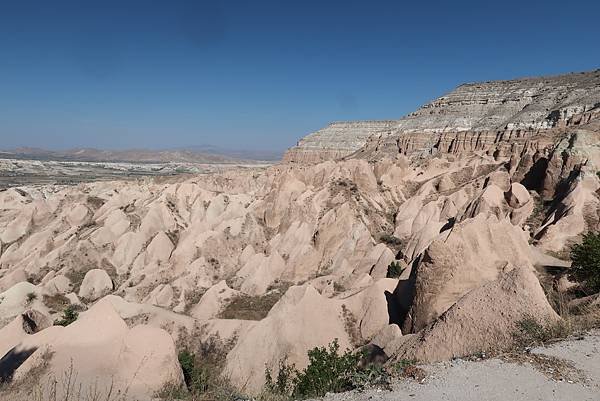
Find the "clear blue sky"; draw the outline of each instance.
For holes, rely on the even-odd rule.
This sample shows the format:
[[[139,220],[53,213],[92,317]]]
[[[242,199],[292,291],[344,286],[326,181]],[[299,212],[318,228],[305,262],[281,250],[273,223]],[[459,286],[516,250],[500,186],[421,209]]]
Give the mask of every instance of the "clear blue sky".
[[[464,82],[588,70],[600,67],[600,1],[407,1],[236,1],[122,1],[3,0],[0,6],[0,147],[33,146],[51,148],[90,147],[113,148],[167,148],[204,144],[240,149],[285,149],[305,134],[333,120],[358,119],[395,119]]]

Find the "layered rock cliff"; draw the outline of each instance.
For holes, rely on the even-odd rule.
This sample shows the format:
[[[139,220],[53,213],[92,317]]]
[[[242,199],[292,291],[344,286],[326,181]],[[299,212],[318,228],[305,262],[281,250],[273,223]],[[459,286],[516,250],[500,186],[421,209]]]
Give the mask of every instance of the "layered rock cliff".
[[[395,121],[365,121],[343,122],[334,122],[322,129],[308,135],[300,140],[297,145],[289,149],[284,156],[284,162],[316,163],[321,161],[338,159],[349,155],[364,146],[367,140],[371,135],[381,131],[388,130],[395,125]]]
[[[459,153],[465,151],[486,151],[491,154],[495,151],[505,155],[516,142],[522,146],[533,141],[536,147],[543,147],[557,137],[578,126],[583,126],[600,117],[600,70],[595,71],[548,77],[486,82],[462,85],[450,93],[424,106],[400,120],[394,129],[387,133],[372,136],[365,147],[359,151],[360,158],[401,153],[408,154]]]
[[[600,70],[595,71],[547,77],[485,82],[461,85],[453,91],[423,106],[416,111],[397,121],[377,125],[374,130],[372,122],[365,122],[364,129],[354,129],[349,127],[362,127],[360,123],[336,123],[303,139],[285,155],[284,161],[305,162],[317,162],[326,159],[337,159],[358,150],[354,157],[373,158],[398,154],[411,154],[459,153],[465,151],[484,151],[490,154],[510,155],[517,143],[521,151],[524,147],[543,148],[553,142],[556,137],[566,133],[572,127],[583,126],[600,117]]]

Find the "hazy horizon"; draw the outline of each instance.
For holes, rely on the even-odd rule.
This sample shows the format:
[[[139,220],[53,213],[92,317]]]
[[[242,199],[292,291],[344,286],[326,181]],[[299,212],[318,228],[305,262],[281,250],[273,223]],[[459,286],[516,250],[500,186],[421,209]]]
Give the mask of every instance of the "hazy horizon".
[[[25,149],[55,152],[61,152],[81,150],[87,149],[87,150],[110,151],[118,152],[121,151],[147,151],[151,152],[166,151],[188,151],[204,153],[214,153],[219,154],[220,152],[227,153],[245,152],[252,153],[263,153],[282,154],[288,149],[253,149],[231,148],[207,144],[201,144],[193,145],[185,145],[173,147],[165,146],[164,147],[158,146],[153,147],[151,146],[113,147],[75,146],[52,147],[52,146],[45,147],[41,146],[0,146],[0,152],[12,152]]]
[[[600,52],[596,51],[600,28],[596,20],[600,4],[590,1],[576,1],[568,7],[579,11],[576,18],[561,17],[562,3],[510,1],[485,5],[479,2],[408,3],[378,1],[367,4],[357,1],[284,4],[280,2],[178,1],[155,5],[142,1],[109,1],[96,5],[61,0],[53,2],[4,3],[0,13],[0,49],[5,56],[0,66],[0,129],[2,148],[33,147],[56,150],[77,148],[118,149],[174,149],[208,144],[224,149],[280,152],[296,143],[301,137],[336,120],[397,119],[462,83],[592,70],[600,66]]]

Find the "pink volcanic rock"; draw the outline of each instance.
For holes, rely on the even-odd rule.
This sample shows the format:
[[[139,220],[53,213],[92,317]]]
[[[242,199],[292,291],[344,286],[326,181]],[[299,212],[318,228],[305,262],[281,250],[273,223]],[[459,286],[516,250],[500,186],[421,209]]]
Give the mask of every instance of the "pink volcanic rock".
[[[129,329],[108,301],[100,301],[89,310],[81,314],[78,320],[66,327],[54,326],[40,331],[32,335],[25,335],[18,344],[13,348],[13,352],[32,353],[15,371],[13,380],[17,381],[26,378],[32,370],[41,365],[45,366],[42,374],[36,377],[42,388],[54,378],[58,381],[57,393],[60,399],[68,390],[63,381],[71,374],[72,387],[81,388],[84,396],[91,391],[97,391],[100,397],[106,397],[111,390],[115,394],[124,394],[125,400],[149,400],[168,383],[181,384],[183,379],[172,337],[163,330],[147,326],[137,326]],[[11,329],[8,325],[4,330]]]
[[[514,334],[518,329],[518,322],[525,318],[533,317],[541,324],[546,325],[560,319],[549,304],[540,283],[531,269],[526,267],[517,267],[500,275],[497,280],[491,281],[468,293],[434,321],[415,334],[393,338],[386,343],[385,350],[396,359],[414,359],[427,362],[439,361],[481,352],[506,350],[514,344],[515,338]]]

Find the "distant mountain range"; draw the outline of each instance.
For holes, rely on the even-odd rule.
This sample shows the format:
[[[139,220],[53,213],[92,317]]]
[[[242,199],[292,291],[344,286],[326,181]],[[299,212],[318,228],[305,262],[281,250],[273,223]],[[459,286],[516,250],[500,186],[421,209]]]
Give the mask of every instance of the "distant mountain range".
[[[56,151],[31,147],[22,147],[0,151],[0,157],[24,159],[70,161],[109,162],[166,163],[170,162],[181,163],[198,163],[225,164],[245,162],[249,163],[278,161],[281,157],[282,152],[269,151],[229,150],[207,145],[201,145],[182,148],[159,150],[136,149],[120,150],[106,150],[91,148],[78,148]]]

